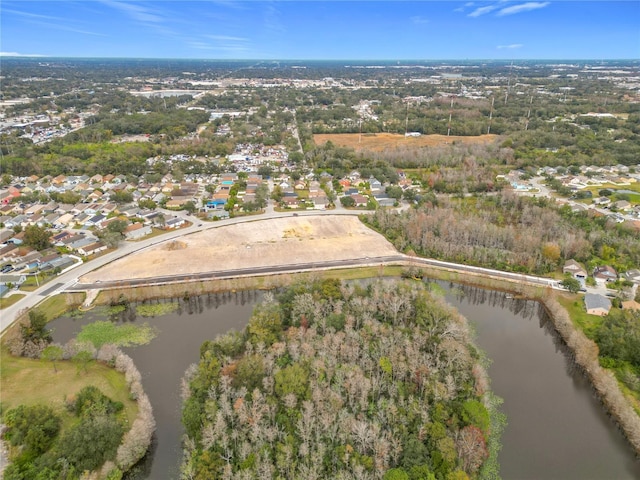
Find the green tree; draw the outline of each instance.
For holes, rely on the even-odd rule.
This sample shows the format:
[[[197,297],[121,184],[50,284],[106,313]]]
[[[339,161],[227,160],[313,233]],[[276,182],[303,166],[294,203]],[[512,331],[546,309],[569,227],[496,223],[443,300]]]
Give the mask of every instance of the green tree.
[[[383,480],[410,480],[410,478],[406,471],[400,468],[392,468],[386,472],[383,476]]]
[[[25,245],[29,246],[39,251],[50,247],[51,245],[49,239],[51,234],[46,228],[40,227],[36,225],[31,225],[26,227],[24,235],[24,241]]]
[[[340,201],[343,206],[347,208],[354,207],[356,203],[354,199],[350,196],[344,196],[340,198]]]
[[[81,350],[73,356],[72,360],[76,365],[78,372],[82,369],[87,373],[88,371],[88,366],[94,359],[93,354],[86,350]]]
[[[128,222],[124,220],[120,219],[116,219],[109,222],[107,226],[107,230],[111,232],[115,232],[121,234],[125,231],[128,226]]]
[[[580,281],[572,277],[568,277],[559,282],[561,286],[562,286],[568,290],[572,293],[576,293],[580,291],[582,285]]]
[[[55,345],[49,345],[43,350],[41,355],[41,359],[45,361],[51,361],[53,365],[54,371],[56,374],[57,372],[56,362],[63,358],[63,350],[61,346]]]
[[[397,200],[399,200],[402,198],[403,194],[402,188],[396,185],[391,185],[387,187],[386,187],[385,191],[388,196]]]
[[[141,208],[145,209],[154,210],[157,206],[156,202],[150,199],[140,199],[138,202],[138,206]]]
[[[247,327],[247,331],[249,339],[253,344],[264,343],[267,347],[278,340],[282,329],[282,321],[280,309],[274,304],[263,304],[256,308],[251,318]]]
[[[114,459],[124,431],[119,421],[112,415],[99,415],[86,415],[82,417],[81,421],[63,435],[57,447],[59,458],[64,458],[77,469],[82,471],[87,470],[92,471],[99,467],[107,460]]]
[[[183,205],[183,209],[189,213],[192,214],[196,212],[197,211],[197,207],[195,205],[193,201],[188,201]]]
[[[60,429],[61,421],[50,407],[42,405],[37,405],[29,406],[21,405],[18,407],[8,411],[4,417],[4,422],[7,426],[7,432],[5,435],[13,446],[23,445],[32,453],[37,456],[48,450]]]
[[[46,329],[47,319],[44,313],[34,310],[30,310],[28,316],[28,323],[21,325],[21,335],[24,341],[35,341],[44,340],[51,343],[51,333]]]
[[[622,361],[626,361],[637,367],[640,367],[640,311],[636,310],[628,310],[612,309],[599,326],[596,332],[595,338],[600,350],[600,355]]]
[[[308,370],[298,363],[297,362],[278,371],[275,375],[275,391],[278,396],[282,398],[291,393],[294,394],[299,401],[307,398],[309,389],[309,374]]]
[[[133,201],[133,197],[132,193],[122,190],[112,192],[110,196],[110,200],[120,205],[123,204],[130,203]]]

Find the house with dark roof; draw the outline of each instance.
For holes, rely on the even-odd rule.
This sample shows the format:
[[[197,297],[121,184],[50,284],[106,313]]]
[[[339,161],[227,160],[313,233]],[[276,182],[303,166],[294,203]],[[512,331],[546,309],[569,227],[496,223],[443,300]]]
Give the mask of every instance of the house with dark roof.
[[[588,314],[595,315],[603,316],[608,314],[611,308],[611,301],[606,297],[602,295],[598,294],[586,293],[584,297],[585,307]]]

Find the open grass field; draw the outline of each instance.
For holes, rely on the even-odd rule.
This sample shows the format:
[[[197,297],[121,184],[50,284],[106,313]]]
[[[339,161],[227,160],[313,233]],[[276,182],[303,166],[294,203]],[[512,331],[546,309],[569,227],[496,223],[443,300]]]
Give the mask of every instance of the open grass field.
[[[94,385],[112,400],[119,401],[124,404],[127,418],[131,425],[137,414],[137,403],[129,399],[129,393],[123,373],[119,373],[114,369],[98,363],[91,363],[87,368],[88,372],[79,371],[74,363],[70,361],[60,361],[55,363],[59,372],[55,373],[51,362],[11,356],[6,346],[2,346],[0,353],[0,393],[3,409],[8,409],[16,407],[21,404],[44,404],[52,407],[61,416],[65,422],[72,422],[72,416],[66,412],[64,404],[65,398],[75,395],[85,386]]]
[[[422,135],[418,137],[406,137],[400,134],[380,133],[376,134],[318,134],[314,135],[314,141],[318,146],[330,141],[338,146],[349,147],[359,151],[365,150],[372,151],[380,151],[389,149],[404,148],[410,148],[437,147],[454,144],[479,144],[484,145],[494,142],[497,136],[492,134],[477,136],[466,136],[426,135]]]
[[[14,294],[0,299],[0,309],[6,308],[12,305],[18,301],[26,295],[24,294]]]

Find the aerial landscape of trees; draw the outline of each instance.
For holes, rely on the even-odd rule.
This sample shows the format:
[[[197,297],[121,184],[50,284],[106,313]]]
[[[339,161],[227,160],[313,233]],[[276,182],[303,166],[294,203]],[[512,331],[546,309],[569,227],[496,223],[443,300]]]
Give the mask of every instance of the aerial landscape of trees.
[[[465,199],[438,199],[436,204],[428,204],[400,213],[380,209],[363,221],[382,233],[401,251],[411,251],[424,256],[517,272],[543,274],[553,272],[567,260],[571,258],[588,263],[590,270],[605,262],[623,271],[640,263],[640,240],[635,230],[585,212],[573,212],[568,207],[559,209],[547,200],[523,197],[509,192],[489,197],[473,197]]]
[[[349,69],[327,62],[312,62],[302,70],[287,64],[257,67],[248,62],[173,61],[162,68],[148,61],[55,60],[55,75],[33,58],[3,60],[3,99],[22,101],[3,108],[3,113],[53,122],[59,116],[64,135],[35,143],[28,137],[34,127],[18,122],[0,133],[0,169],[3,189],[23,189],[7,206],[12,217],[27,203],[77,204],[93,190],[123,210],[135,202],[134,185],[181,182],[189,175],[236,172],[240,180],[232,187],[226,208],[233,214],[248,176],[225,157],[248,147],[256,157],[275,145],[287,154],[254,170],[275,185],[270,193],[265,181],[242,207],[243,215],[262,211],[270,199],[282,199],[287,181],[319,182],[333,204],[355,208],[354,196],[337,197],[344,187],[337,181],[353,173],[364,194],[373,197],[369,180],[379,180],[390,199],[406,202],[398,213],[381,207],[370,197],[362,221],[385,236],[401,253],[559,279],[564,262],[573,258],[589,271],[606,263],[621,273],[640,266],[640,237],[636,222],[619,223],[594,209],[579,212],[558,204],[552,196],[516,196],[503,176],[517,169],[524,179],[540,175],[544,166],[587,177],[580,166],[629,166],[632,174],[640,159],[640,118],[633,91],[617,82],[628,74],[608,80],[577,65],[557,75],[553,65],[526,61],[515,71],[505,62],[480,65],[449,78],[442,77],[441,65],[429,64],[411,68]],[[503,422],[466,322],[409,268],[403,274],[413,282],[309,280],[282,291],[267,293],[244,331],[228,333],[201,346],[199,363],[189,368],[183,383],[184,456],[181,468],[184,478],[365,478],[389,480],[456,480],[498,477],[497,454]],[[7,352],[38,364],[54,379],[70,363],[79,379],[100,363],[126,374],[121,389],[137,402],[137,415],[125,420],[121,405],[93,386],[65,397],[64,411],[26,403],[1,410],[12,462],[3,475],[9,480],[80,478],[84,470],[116,480],[146,454],[156,425],[134,362],[105,339],[124,327],[109,321],[82,330],[90,341],[53,344],[44,313],[32,309],[2,341]],[[620,309],[625,296],[619,293],[608,316],[586,322],[590,352],[611,377],[610,392],[619,384],[638,401],[640,395],[640,319],[637,312]],[[406,133],[476,137],[472,143],[447,139],[441,146],[364,149],[319,142],[313,135],[334,133],[407,139]],[[109,174],[123,177],[131,186],[121,190],[96,190],[98,182],[63,191],[51,184],[51,176]],[[607,186],[574,192],[557,177],[544,180],[552,191],[590,203],[596,195],[638,203],[639,194]],[[43,225],[16,226],[24,246],[46,254],[53,232]],[[129,223],[122,215],[96,234],[109,248],[117,248]],[[580,281],[565,277],[560,283],[572,294],[566,302],[585,319]],[[173,96],[145,96],[151,91],[178,88],[192,90],[213,79],[217,82],[211,89]],[[162,314],[161,303],[138,306],[141,317]],[[183,203],[182,210],[205,217],[200,199]],[[138,200],[139,208],[155,209],[167,200]],[[608,286],[626,292],[632,284],[620,280]],[[216,191],[215,180],[202,187],[210,195]],[[43,191],[33,191],[34,174]],[[81,119],[83,126],[71,129],[70,124]],[[127,319],[135,317],[127,304]]]
[[[199,365],[190,367],[185,379],[183,419],[187,434],[182,472],[187,478],[372,478],[451,479],[475,478],[491,453],[487,442],[494,431],[488,409],[488,385],[475,348],[471,346],[467,322],[419,283],[374,282],[366,285],[342,284],[338,279],[298,284],[258,305],[245,331],[232,332],[202,345]]]

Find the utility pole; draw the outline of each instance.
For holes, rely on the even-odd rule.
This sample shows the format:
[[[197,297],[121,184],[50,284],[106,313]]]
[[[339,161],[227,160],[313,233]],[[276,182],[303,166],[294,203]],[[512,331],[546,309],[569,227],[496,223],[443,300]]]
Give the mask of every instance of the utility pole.
[[[450,106],[450,110],[448,124],[447,137],[451,136],[450,135],[451,125],[452,116],[452,112],[454,97],[452,97]]]
[[[490,134],[492,120],[492,116],[494,105],[495,97],[492,97],[490,113],[489,118],[489,122],[487,132],[487,134]]]

